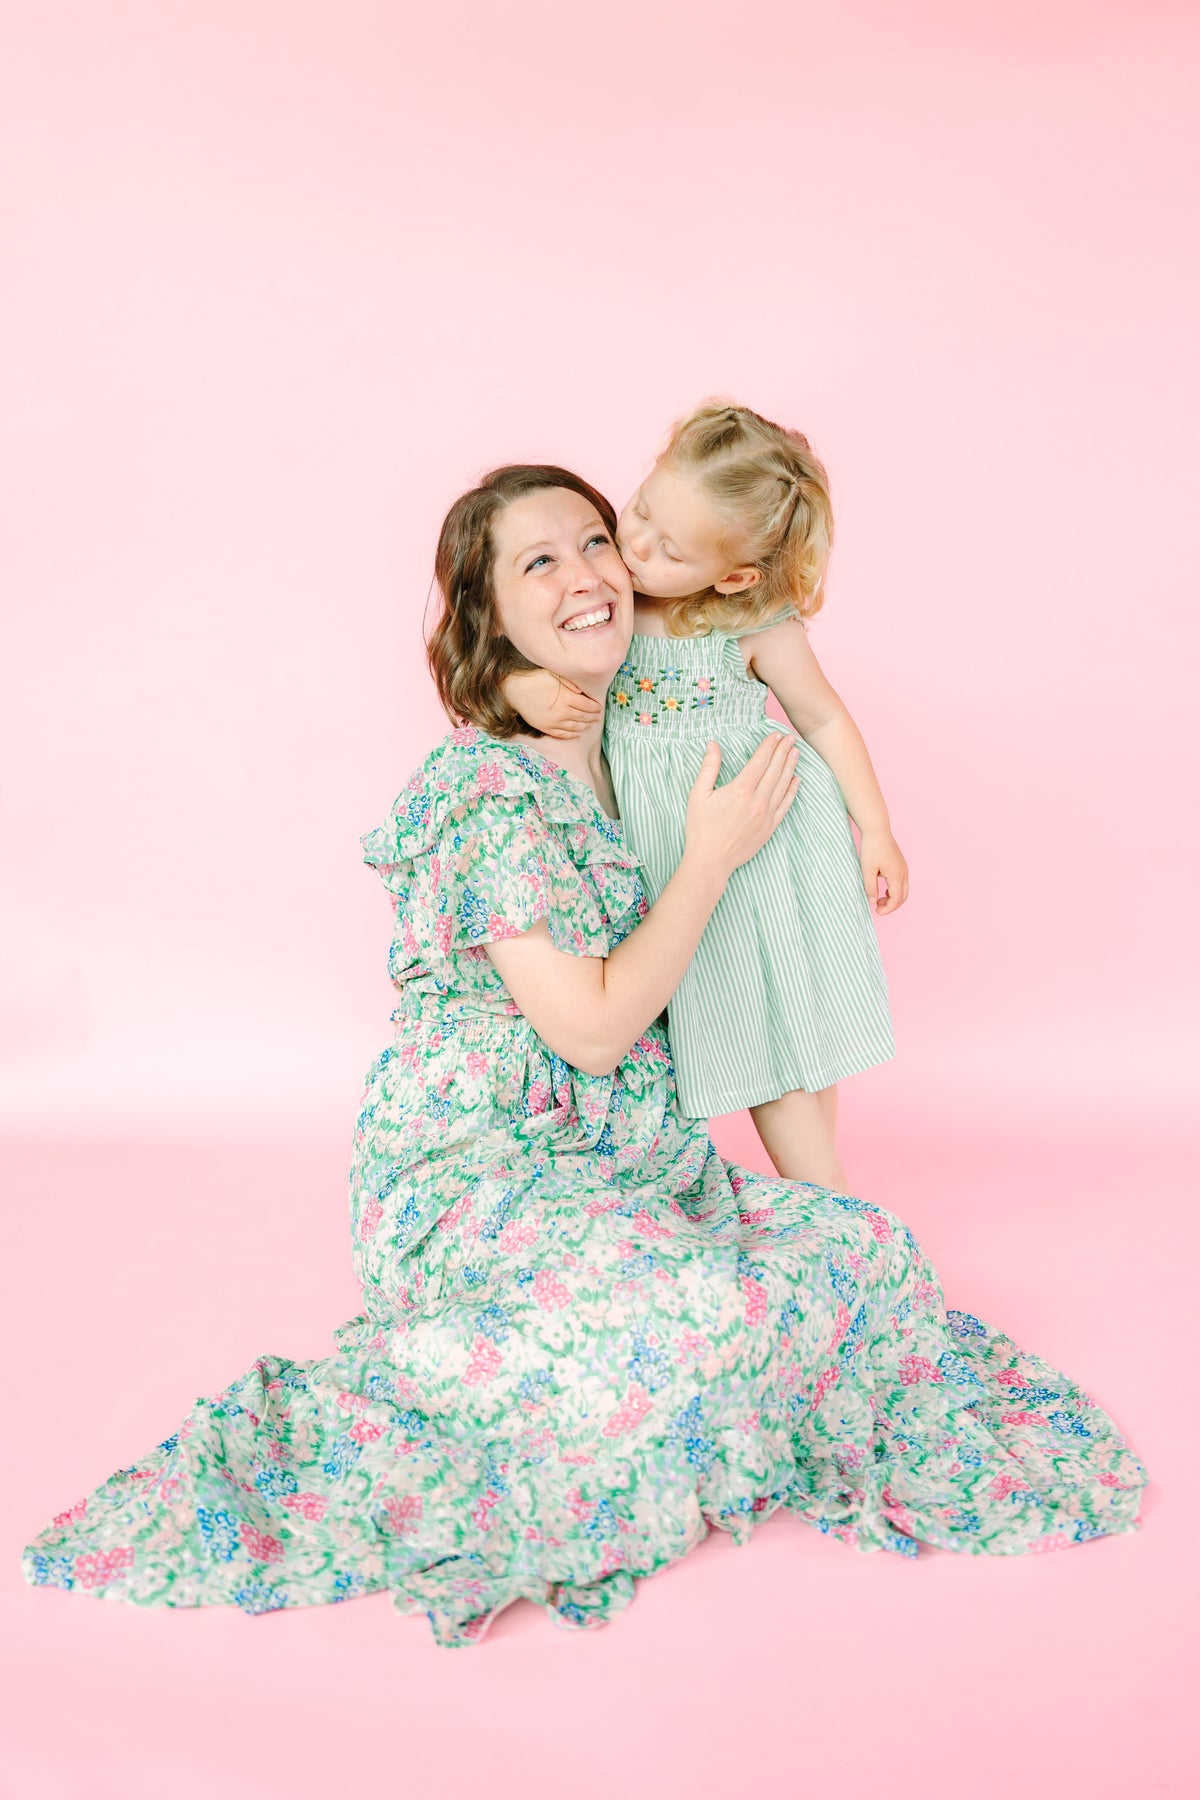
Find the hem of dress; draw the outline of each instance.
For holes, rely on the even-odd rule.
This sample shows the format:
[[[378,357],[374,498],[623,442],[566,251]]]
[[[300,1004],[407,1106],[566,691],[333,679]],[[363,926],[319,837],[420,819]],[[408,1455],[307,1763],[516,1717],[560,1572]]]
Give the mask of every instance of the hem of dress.
[[[799,1078],[792,1082],[776,1079],[765,1088],[747,1087],[739,1092],[718,1094],[700,1110],[694,1112],[686,1105],[676,1069],[678,1111],[683,1118],[700,1119],[724,1116],[776,1100],[792,1092],[817,1092],[893,1060],[896,1053],[894,1047],[885,1053],[837,1064],[813,1076],[810,1071],[808,1079]]]

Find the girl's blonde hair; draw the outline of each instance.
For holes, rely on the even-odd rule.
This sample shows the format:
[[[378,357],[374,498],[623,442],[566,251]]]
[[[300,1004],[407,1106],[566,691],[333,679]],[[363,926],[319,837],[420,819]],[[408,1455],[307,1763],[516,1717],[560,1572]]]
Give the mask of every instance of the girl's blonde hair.
[[[664,604],[665,623],[671,635],[690,635],[755,626],[791,608],[801,619],[813,616],[823,603],[822,583],[833,537],[832,507],[825,469],[802,434],[783,428],[742,406],[707,402],[674,426],[660,460],[672,469],[693,473],[726,523],[720,542],[735,563],[753,563],[761,572],[762,580],[744,595],[722,595],[714,591]]]

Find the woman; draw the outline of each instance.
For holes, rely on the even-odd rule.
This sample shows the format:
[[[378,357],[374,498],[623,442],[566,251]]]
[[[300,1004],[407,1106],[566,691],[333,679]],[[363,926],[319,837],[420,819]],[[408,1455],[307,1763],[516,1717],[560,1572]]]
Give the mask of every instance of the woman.
[[[1004,1554],[1058,1547],[1133,1527],[1145,1474],[1109,1419],[1069,1381],[968,1314],[945,1311],[935,1273],[900,1220],[858,1200],[723,1164],[700,1123],[679,1117],[662,1013],[729,873],[764,841],[794,794],[790,740],[773,733],[736,781],[717,789],[714,749],[691,798],[686,856],[650,914],[616,820],[596,729],[546,757],[506,707],[498,684],[512,668],[537,663],[600,697],[629,645],[633,602],[608,503],[577,477],[553,468],[500,469],[454,505],[442,529],[436,572],[444,601],[430,656],[447,710],[468,721],[430,754],[364,848],[395,900],[396,1041],[370,1069],[350,1185],[355,1252],[366,1310],[337,1333],[337,1353],[309,1365],[266,1357],[215,1399],[199,1401],[177,1434],[53,1522],[26,1554],[29,1579],[152,1604],[236,1603],[251,1613],[389,1587],[400,1610],[425,1610],[441,1643],[470,1643],[511,1600],[532,1598],[568,1626],[596,1625],[629,1602],[635,1581],[681,1557],[715,1524],[744,1539],[756,1519],[783,1505],[858,1547],[916,1553],[917,1543]]]

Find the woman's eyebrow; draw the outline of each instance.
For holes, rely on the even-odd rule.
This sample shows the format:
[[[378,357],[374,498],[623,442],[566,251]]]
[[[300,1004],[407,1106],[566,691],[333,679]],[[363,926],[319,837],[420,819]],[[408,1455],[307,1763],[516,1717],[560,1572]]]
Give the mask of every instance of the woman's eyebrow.
[[[520,562],[534,550],[545,550],[554,548],[548,540],[539,540],[516,552],[513,558],[514,563]]]
[[[535,551],[554,551],[553,541],[544,539],[535,541],[514,553],[513,563],[518,563]],[[592,533],[598,527],[607,534],[609,529],[598,515],[594,515],[581,529],[580,536],[582,537]]]

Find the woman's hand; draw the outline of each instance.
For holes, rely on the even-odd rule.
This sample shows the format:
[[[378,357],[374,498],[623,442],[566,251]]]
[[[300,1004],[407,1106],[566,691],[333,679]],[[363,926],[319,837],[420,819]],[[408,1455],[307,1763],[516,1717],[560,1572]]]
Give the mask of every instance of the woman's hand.
[[[898,845],[888,830],[863,833],[861,837],[859,856],[866,894],[873,911],[880,916],[896,911],[907,899],[909,891],[909,878],[907,865]],[[879,882],[882,877],[886,891],[881,898],[879,892]]]
[[[521,1012],[550,1047],[573,1066],[592,1075],[608,1074],[663,1010],[683,977],[731,872],[761,848],[794,799],[798,784],[793,772],[799,752],[793,740],[781,732],[767,735],[736,779],[717,789],[721,747],[710,745],[688,802],[686,847],[680,863],[646,917],[605,957],[572,955],[556,949],[544,919],[517,937],[486,943],[486,951]]]
[[[551,738],[563,740],[575,740],[587,726],[595,724],[602,715],[603,706],[573,683],[544,669],[516,670],[500,682],[501,689],[509,703],[530,727]]]
[[[749,859],[763,846],[792,804],[800,783],[794,772],[800,751],[792,739],[783,733],[769,733],[737,776],[722,787],[716,787],[722,756],[720,744],[710,742],[691,792],[687,809],[685,863],[706,865],[724,878]]]

